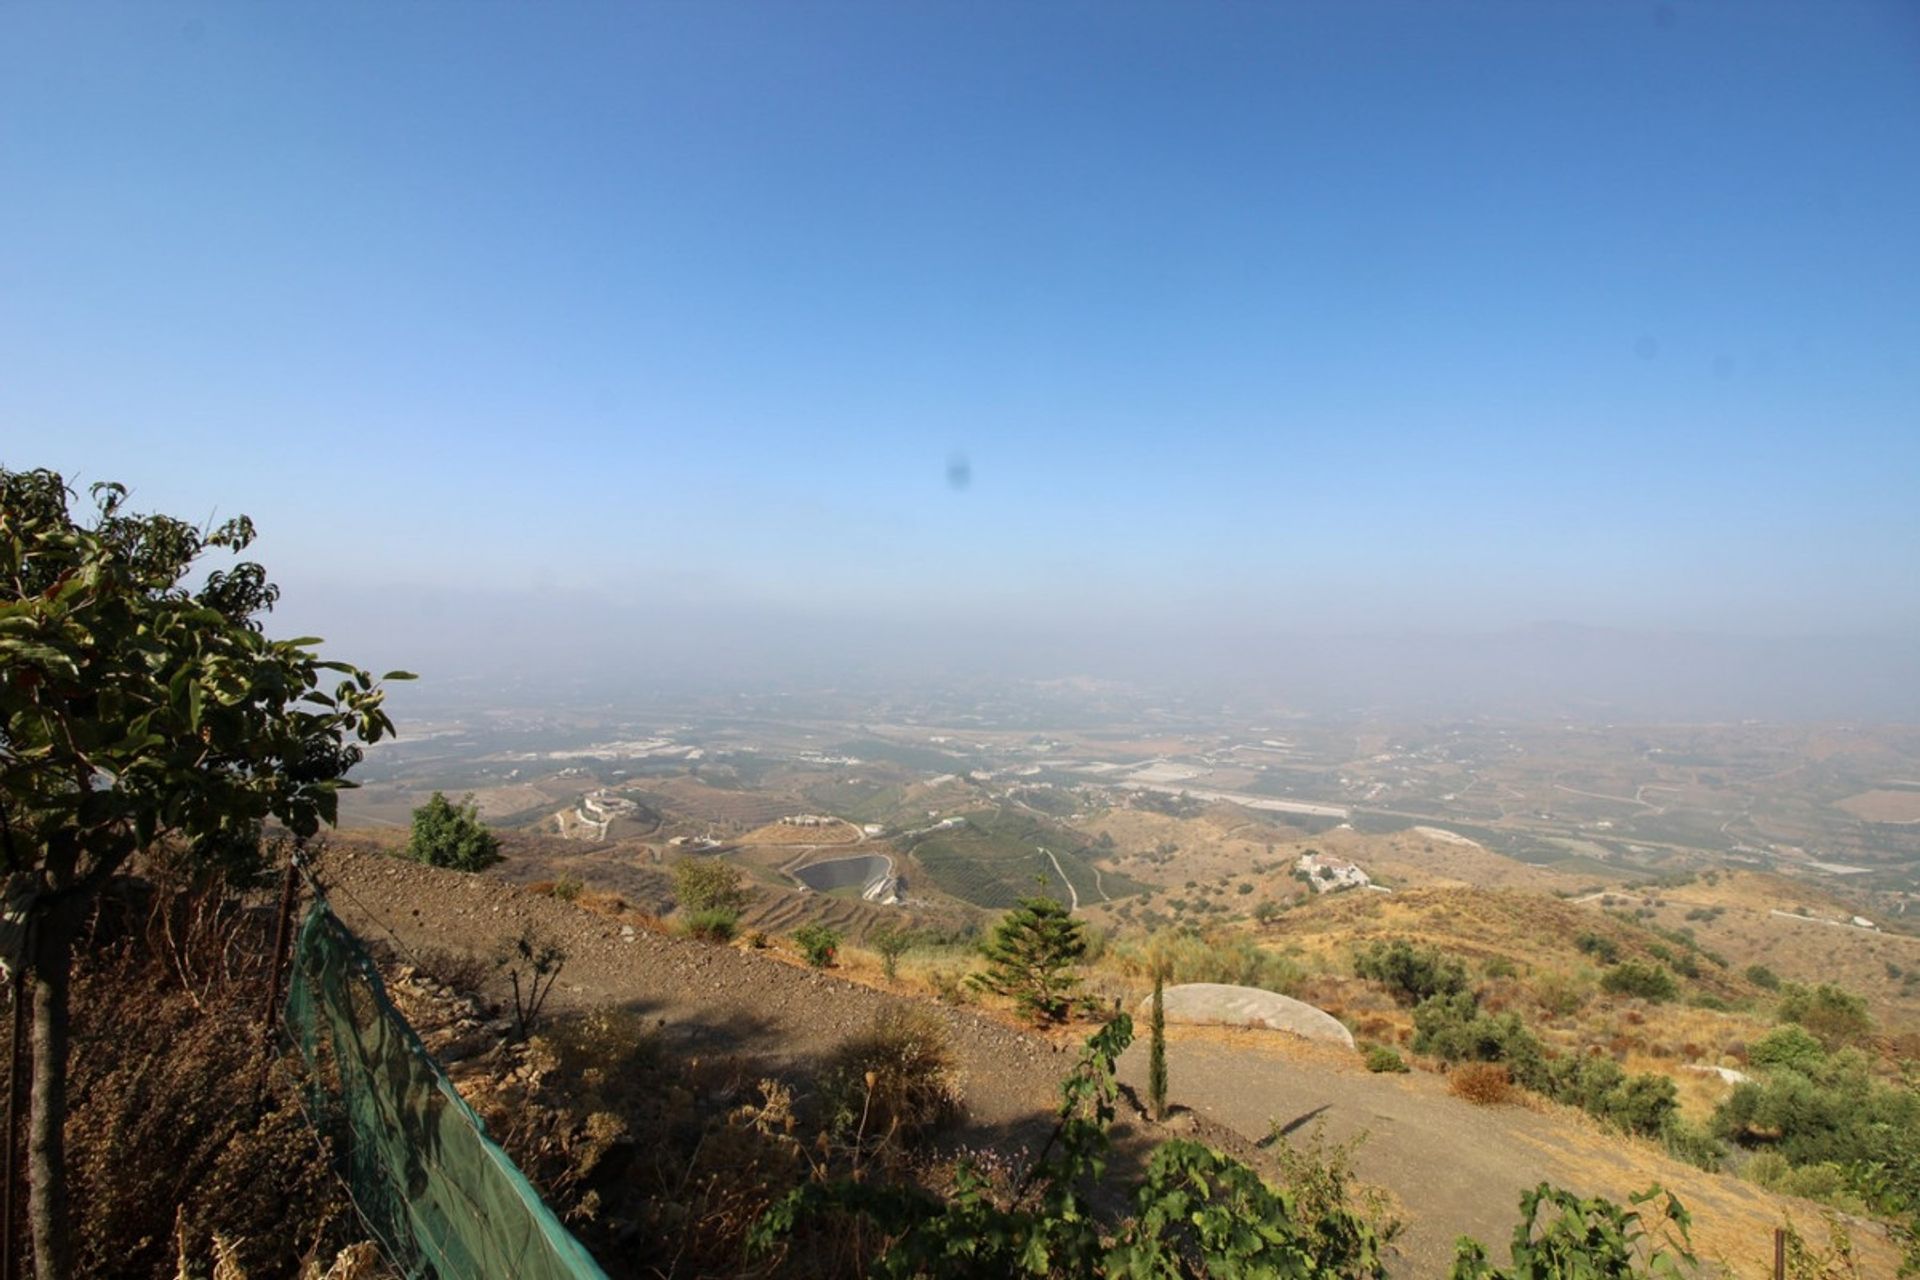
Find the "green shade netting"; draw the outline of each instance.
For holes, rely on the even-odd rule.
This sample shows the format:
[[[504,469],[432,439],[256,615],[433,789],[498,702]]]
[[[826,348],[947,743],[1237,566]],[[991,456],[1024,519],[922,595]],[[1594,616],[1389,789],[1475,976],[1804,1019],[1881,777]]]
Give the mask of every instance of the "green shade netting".
[[[307,1068],[306,1090],[311,1119],[332,1141],[336,1164],[363,1218],[393,1263],[411,1280],[603,1280],[605,1274],[560,1222],[504,1151],[485,1135],[483,1125],[391,1002],[367,950],[322,902],[310,909],[300,929],[284,1013],[287,1033]]]

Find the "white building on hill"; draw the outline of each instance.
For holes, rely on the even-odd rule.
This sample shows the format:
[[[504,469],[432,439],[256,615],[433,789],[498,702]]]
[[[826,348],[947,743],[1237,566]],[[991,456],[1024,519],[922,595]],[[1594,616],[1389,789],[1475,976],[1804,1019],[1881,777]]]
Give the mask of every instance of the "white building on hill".
[[[1301,854],[1296,863],[1296,870],[1305,873],[1315,892],[1322,893],[1351,888],[1368,887],[1371,882],[1367,874],[1355,864],[1347,860],[1322,853]]]

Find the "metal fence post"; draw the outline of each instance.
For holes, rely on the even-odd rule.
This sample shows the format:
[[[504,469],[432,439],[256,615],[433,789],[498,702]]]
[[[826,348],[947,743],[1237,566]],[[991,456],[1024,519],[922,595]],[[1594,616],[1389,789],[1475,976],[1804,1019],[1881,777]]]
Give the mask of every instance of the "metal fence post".
[[[277,915],[268,1001],[264,1016],[264,1034],[270,1044],[276,1024],[286,962],[292,915],[298,887],[298,850],[290,854]]]

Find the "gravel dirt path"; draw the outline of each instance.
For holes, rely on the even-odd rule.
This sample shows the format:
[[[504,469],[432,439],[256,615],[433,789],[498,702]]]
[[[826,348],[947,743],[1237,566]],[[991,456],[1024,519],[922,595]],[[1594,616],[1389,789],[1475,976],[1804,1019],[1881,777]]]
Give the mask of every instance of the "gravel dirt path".
[[[1656,1181],[1675,1193],[1694,1216],[1694,1244],[1702,1259],[1742,1278],[1769,1274],[1772,1230],[1789,1212],[1816,1243],[1824,1243],[1819,1205],[1778,1197],[1731,1176],[1710,1174],[1671,1159],[1651,1146],[1606,1132],[1582,1114],[1555,1105],[1478,1107],[1448,1094],[1443,1076],[1370,1074],[1350,1055],[1313,1046],[1276,1032],[1169,1028],[1169,1100],[1253,1143],[1265,1143],[1275,1122],[1299,1136],[1317,1121],[1335,1142],[1367,1134],[1354,1162],[1360,1178],[1386,1189],[1398,1202],[1403,1225],[1395,1276],[1430,1277],[1445,1275],[1457,1236],[1469,1233],[1487,1245],[1495,1260],[1505,1263],[1521,1193],[1544,1180],[1585,1195],[1604,1195],[1618,1202]],[[1899,1256],[1873,1224],[1849,1223],[1864,1263],[1861,1275],[1893,1275]],[[1120,1080],[1144,1091],[1147,1054],[1139,1041],[1119,1061]]]

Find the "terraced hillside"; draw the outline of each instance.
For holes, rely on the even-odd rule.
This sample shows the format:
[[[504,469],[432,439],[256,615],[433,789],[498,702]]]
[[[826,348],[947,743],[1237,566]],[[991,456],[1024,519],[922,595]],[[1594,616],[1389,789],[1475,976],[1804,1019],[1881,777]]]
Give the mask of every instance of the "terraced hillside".
[[[758,930],[771,935],[784,935],[808,922],[822,923],[837,930],[850,941],[860,944],[877,928],[918,923],[918,918],[897,908],[868,903],[856,897],[820,893],[763,891],[756,892],[741,921],[744,931]]]
[[[963,815],[964,825],[934,829],[903,837],[900,842],[934,887],[964,901],[987,908],[1009,908],[1018,898],[1041,891],[1091,904],[1137,893],[1144,887],[1127,875],[1095,866],[1093,844],[1084,834],[1036,814],[1004,808],[971,810]]]

